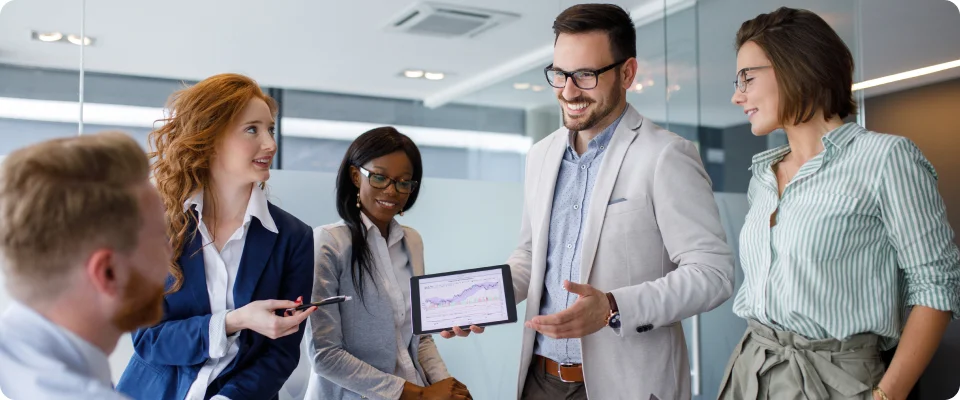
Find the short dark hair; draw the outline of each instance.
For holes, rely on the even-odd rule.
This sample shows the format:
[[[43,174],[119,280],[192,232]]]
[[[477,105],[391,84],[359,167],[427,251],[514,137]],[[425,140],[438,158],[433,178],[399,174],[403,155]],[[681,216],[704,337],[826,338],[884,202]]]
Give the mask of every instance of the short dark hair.
[[[760,15],[743,23],[737,34],[735,47],[738,52],[745,43],[752,41],[762,49],[770,60],[775,72],[781,100],[780,120],[783,124],[792,120],[794,125],[810,121],[817,111],[822,110],[826,119],[836,114],[843,118],[856,113],[857,104],[852,95],[854,63],[850,50],[833,29],[819,15],[807,10],[782,7],[775,11]]]
[[[356,207],[359,191],[353,181],[351,167],[359,167],[374,159],[399,151],[404,152],[413,166],[413,181],[420,182],[409,196],[403,211],[409,210],[416,202],[422,183],[423,169],[421,155],[417,146],[409,137],[399,132],[394,127],[379,127],[363,133],[353,141],[347,150],[339,168],[336,184],[336,205],[338,213],[350,230],[352,243],[351,262],[351,274],[358,297],[362,303],[364,299],[363,286],[366,275],[373,276],[375,268],[372,255],[368,246],[360,209]]]
[[[611,4],[578,4],[564,10],[556,19],[553,25],[555,36],[555,43],[560,34],[575,34],[595,32],[603,32],[607,34],[610,43],[611,51],[615,61],[621,61],[636,57],[636,30],[632,20],[627,12],[621,7]]]

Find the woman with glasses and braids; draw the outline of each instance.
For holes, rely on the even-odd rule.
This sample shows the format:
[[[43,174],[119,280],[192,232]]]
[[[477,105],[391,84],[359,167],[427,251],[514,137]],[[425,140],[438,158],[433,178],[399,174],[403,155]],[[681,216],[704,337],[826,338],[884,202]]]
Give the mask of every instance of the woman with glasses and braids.
[[[755,135],[764,136],[777,129],[784,129],[790,144],[755,155],[751,168],[753,175],[748,191],[749,210],[741,232],[740,255],[745,278],[732,309],[748,322],[747,332],[732,354],[720,393],[720,399],[906,399],[933,355],[949,322],[960,313],[960,258],[938,189],[936,172],[914,143],[904,137],[875,133],[844,119],[855,112],[856,104],[852,97],[853,57],[843,41],[822,18],[806,10],[782,8],[743,23],[736,37],[737,77],[732,103],[743,108]],[[880,352],[897,347],[889,367],[881,359]]]
[[[419,150],[410,138],[389,127],[381,127],[362,134],[350,145],[340,166],[337,178],[336,205],[342,221],[315,228],[315,280],[313,298],[318,299],[336,295],[352,296],[354,300],[320,308],[311,316],[312,338],[310,349],[315,374],[310,377],[306,398],[315,400],[356,399],[472,399],[467,388],[450,376],[430,335],[414,335],[411,324],[410,277],[423,274],[423,242],[416,230],[399,224],[394,217],[411,208],[418,197],[423,170]]]

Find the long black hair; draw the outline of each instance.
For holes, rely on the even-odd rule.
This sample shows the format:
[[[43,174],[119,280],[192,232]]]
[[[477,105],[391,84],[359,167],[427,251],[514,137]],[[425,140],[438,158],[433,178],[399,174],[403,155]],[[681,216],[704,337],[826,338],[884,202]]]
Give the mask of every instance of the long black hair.
[[[379,127],[363,133],[352,142],[345,154],[338,171],[336,190],[336,203],[338,213],[350,229],[352,245],[351,260],[351,273],[355,291],[363,302],[363,282],[366,275],[372,275],[373,271],[372,257],[366,238],[366,231],[360,215],[361,211],[356,205],[360,189],[354,184],[351,167],[359,167],[374,159],[399,151],[405,152],[413,167],[413,180],[421,182],[423,172],[421,156],[418,148],[408,136],[402,134],[392,127]],[[409,210],[415,203],[423,183],[416,185],[403,208],[403,212]]]

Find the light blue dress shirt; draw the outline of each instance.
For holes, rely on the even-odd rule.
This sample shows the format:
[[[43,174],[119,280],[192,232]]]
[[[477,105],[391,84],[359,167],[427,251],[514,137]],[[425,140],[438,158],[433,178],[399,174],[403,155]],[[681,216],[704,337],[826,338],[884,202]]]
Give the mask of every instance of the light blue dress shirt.
[[[586,150],[582,155],[578,155],[573,146],[575,132],[571,132],[567,147],[564,153],[557,179],[551,212],[545,278],[545,289],[539,315],[548,315],[562,311],[573,304],[577,296],[566,291],[563,287],[563,281],[580,282],[581,247],[585,222],[591,194],[599,173],[602,159],[613,135],[623,116],[622,114],[617,120],[590,141]],[[579,339],[554,339],[539,333],[536,337],[535,354],[563,363],[582,363],[581,348]]]

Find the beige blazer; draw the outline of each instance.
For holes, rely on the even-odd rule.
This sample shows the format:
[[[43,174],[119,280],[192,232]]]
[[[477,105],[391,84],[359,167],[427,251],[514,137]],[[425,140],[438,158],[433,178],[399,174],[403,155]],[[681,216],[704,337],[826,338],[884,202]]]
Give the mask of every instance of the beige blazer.
[[[721,225],[709,178],[702,165],[697,148],[690,142],[645,119],[629,104],[602,160],[586,218],[582,242],[581,282],[615,295],[621,315],[622,326],[618,333],[608,327],[581,339],[585,383],[588,396],[593,399],[648,399],[652,393],[661,399],[690,399],[690,370],[681,320],[715,308],[731,296],[734,277],[734,262]],[[525,320],[538,315],[544,286],[550,218],[555,186],[562,157],[568,142],[569,130],[562,128],[534,145],[527,157],[520,243],[508,261],[512,271],[517,301],[527,300]],[[524,328],[518,394],[522,392],[535,344],[535,330]]]

